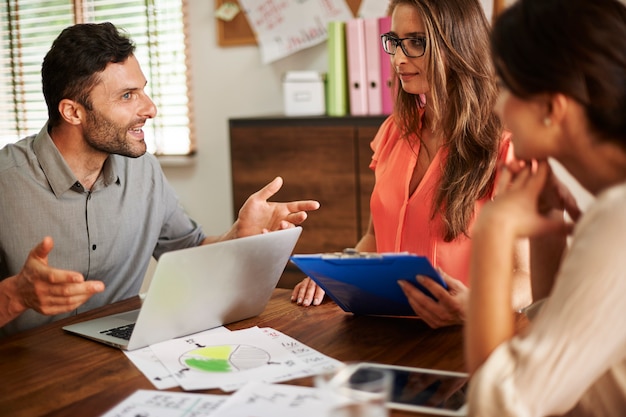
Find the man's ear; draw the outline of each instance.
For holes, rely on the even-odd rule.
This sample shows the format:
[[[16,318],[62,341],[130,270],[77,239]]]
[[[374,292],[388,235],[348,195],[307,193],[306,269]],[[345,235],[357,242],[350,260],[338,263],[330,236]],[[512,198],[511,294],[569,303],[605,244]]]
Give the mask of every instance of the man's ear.
[[[75,125],[81,124],[84,114],[84,107],[77,102],[73,100],[68,99],[64,99],[60,101],[58,108],[61,116],[66,122],[70,124]]]

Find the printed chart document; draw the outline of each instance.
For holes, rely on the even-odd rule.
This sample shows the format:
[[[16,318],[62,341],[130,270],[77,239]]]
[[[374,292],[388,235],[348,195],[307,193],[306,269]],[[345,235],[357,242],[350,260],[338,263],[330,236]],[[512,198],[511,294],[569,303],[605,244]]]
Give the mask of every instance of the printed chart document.
[[[206,384],[218,377],[222,382],[219,388],[227,392],[235,390],[244,384],[247,373],[229,366],[227,362],[238,363],[242,350],[232,349],[231,340],[220,335],[231,333],[228,329],[222,326],[217,328],[198,333],[175,341],[162,342],[160,347],[154,348],[159,352],[166,350],[165,361],[169,360],[171,354],[178,355],[179,361],[174,367],[174,371],[182,369],[177,366],[183,364],[188,352],[195,351],[199,354],[198,359],[200,363],[204,362],[207,366],[201,371],[190,366],[186,372],[195,373],[197,382],[207,379]],[[261,349],[261,345],[257,344],[256,340],[261,340],[263,344],[271,342],[272,346],[280,352],[295,356],[302,363],[297,367],[282,367],[283,372],[277,372],[273,374],[264,375],[269,382],[281,382],[333,371],[343,366],[342,362],[321,353],[295,339],[272,328],[259,329],[255,327],[253,331],[241,333],[244,340],[238,340],[239,344],[245,344],[249,352],[253,352],[255,346]],[[155,352],[151,346],[140,350],[124,352],[133,363],[157,389],[165,389],[181,386],[179,380]],[[207,349],[195,349],[190,345],[190,341],[205,341]],[[221,374],[228,376],[223,381],[220,377]],[[274,371],[277,364],[273,364],[272,371]],[[213,366],[212,370],[208,370],[209,365]],[[232,374],[239,374],[234,378]]]
[[[187,393],[169,392],[164,392],[153,390],[137,390],[137,391],[103,415],[101,417],[177,417],[189,416],[200,417],[206,417],[214,415],[214,410],[222,404],[229,396],[223,395],[218,395]]]
[[[313,349],[297,340],[274,329],[270,328],[262,328],[263,332],[286,349],[295,355],[307,365],[305,369],[288,373],[277,378],[272,382],[281,382],[293,379],[316,375],[335,371],[345,366],[342,362],[321,353]]]
[[[329,415],[331,404],[318,388],[278,384],[271,384],[255,382],[250,382],[228,398],[216,409],[212,417],[294,417],[316,417]]]
[[[132,351],[123,351],[132,362],[157,389],[166,389],[178,386],[180,385],[169,371],[156,356],[150,347],[146,347]],[[197,333],[199,335],[211,335],[223,332],[229,332],[230,330],[223,326]]]
[[[265,378],[264,381],[275,383],[288,381],[293,379],[316,375],[334,371],[344,366],[342,362],[322,354],[293,338],[271,328],[262,328],[263,333],[289,352],[293,354],[300,360],[306,364],[306,368],[296,369],[291,369],[284,373]],[[237,381],[229,385],[225,384],[220,387],[226,392],[234,391],[242,386],[241,381]]]
[[[221,327],[185,337],[155,344],[147,348],[127,353],[127,355],[156,387],[162,389],[180,386],[185,390],[218,388],[226,392],[236,391],[230,395],[220,395],[149,390],[138,390],[100,417],[135,417],[139,416],[170,417],[244,416],[269,417],[294,416],[303,417],[324,415],[328,407],[328,402],[316,388],[274,383],[336,371],[345,365],[341,362],[328,356],[275,329],[255,327],[234,331]]]
[[[184,390],[193,390],[219,388],[225,391],[233,391],[251,380],[270,381],[283,375],[307,369],[307,364],[293,353],[284,348],[265,334],[257,327],[213,335],[191,335],[186,338],[176,339],[151,345],[151,349],[159,360],[169,371]]]
[[[230,395],[217,395],[194,393],[165,392],[149,390],[138,390],[100,417],[253,417],[317,417],[327,415],[330,410],[331,403],[324,397],[324,393],[319,388],[278,384],[271,384],[253,381],[248,383],[236,392]]]

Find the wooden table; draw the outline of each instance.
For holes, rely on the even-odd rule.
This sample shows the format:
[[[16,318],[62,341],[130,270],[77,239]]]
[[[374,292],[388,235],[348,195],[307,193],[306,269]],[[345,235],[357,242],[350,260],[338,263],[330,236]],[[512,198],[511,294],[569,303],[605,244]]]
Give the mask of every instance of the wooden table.
[[[62,416],[99,416],[138,389],[156,389],[120,350],[64,332],[61,326],[80,320],[133,309],[140,305],[136,297],[0,340],[0,415],[13,417]],[[274,328],[325,354],[341,361],[365,361],[458,371],[463,371],[462,330],[461,326],[433,330],[418,319],[356,316],[344,312],[332,302],[328,301],[317,307],[299,307],[289,301],[290,289],[276,289],[266,309],[260,316],[228,325],[231,330],[242,329],[254,326]],[[287,382],[301,385],[311,385],[311,377]],[[415,416],[418,414],[393,411],[392,416]],[[207,390],[206,393],[223,393],[218,390]],[[171,391],[182,391],[178,388]]]

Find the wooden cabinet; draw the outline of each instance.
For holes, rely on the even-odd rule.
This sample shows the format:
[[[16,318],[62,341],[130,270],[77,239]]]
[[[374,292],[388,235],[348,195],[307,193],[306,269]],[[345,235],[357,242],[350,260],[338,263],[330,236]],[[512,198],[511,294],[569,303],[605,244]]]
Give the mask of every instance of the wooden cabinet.
[[[372,153],[369,145],[385,116],[365,117],[286,117],[239,118],[229,119],[234,216],[247,198],[275,177],[280,175],[284,180],[283,188],[270,200],[277,201],[287,201],[305,199],[315,199],[321,203],[320,210],[311,213],[303,226],[303,232],[295,250],[296,253],[311,253],[337,251],[354,246],[366,230],[369,220],[369,198],[374,182],[373,172],[368,168]]]

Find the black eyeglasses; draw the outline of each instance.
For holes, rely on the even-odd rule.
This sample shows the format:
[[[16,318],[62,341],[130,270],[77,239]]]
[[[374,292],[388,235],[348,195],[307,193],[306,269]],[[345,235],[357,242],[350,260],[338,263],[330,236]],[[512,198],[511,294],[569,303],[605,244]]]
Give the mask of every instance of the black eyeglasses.
[[[385,52],[390,55],[395,55],[398,46],[400,46],[403,52],[406,57],[415,58],[423,56],[426,49],[426,37],[402,38],[398,38],[390,33],[386,33],[381,36],[382,45]]]

